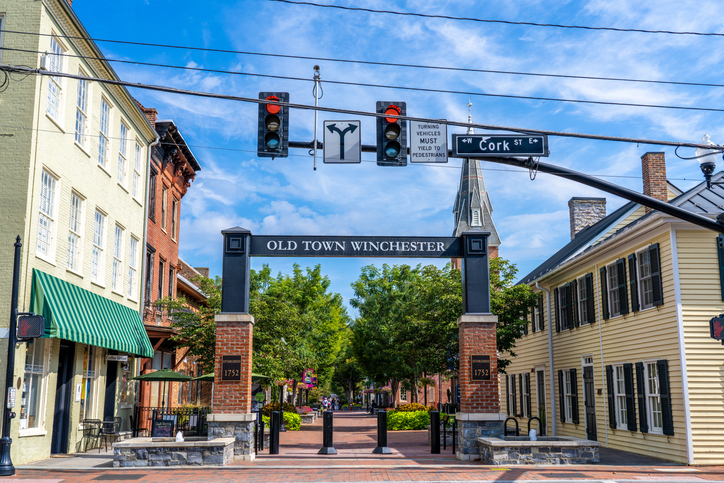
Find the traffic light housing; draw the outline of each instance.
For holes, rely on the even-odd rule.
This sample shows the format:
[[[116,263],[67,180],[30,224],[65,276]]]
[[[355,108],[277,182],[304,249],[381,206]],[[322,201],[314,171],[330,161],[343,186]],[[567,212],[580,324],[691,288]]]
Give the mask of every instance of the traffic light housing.
[[[258,109],[258,142],[257,155],[260,157],[288,157],[289,131],[289,107],[273,103],[260,103]],[[259,92],[259,99],[264,100],[277,101],[289,103],[289,93],[285,92]]]
[[[407,121],[390,117],[390,118],[381,116],[377,118],[377,165],[382,166],[407,166]],[[376,113],[381,114],[399,115],[406,116],[406,102],[392,102],[378,101],[376,104]]]

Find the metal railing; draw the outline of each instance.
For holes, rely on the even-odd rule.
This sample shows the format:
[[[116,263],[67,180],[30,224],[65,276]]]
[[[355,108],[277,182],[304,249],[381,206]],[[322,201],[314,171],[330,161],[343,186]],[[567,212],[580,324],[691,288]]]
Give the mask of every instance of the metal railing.
[[[208,435],[207,415],[212,411],[209,407],[194,408],[174,407],[169,408],[153,407],[145,407],[137,406],[134,412],[134,421],[137,421],[137,429],[140,431],[145,431],[150,435],[153,419],[175,420],[175,431],[182,431],[184,437],[204,437]]]

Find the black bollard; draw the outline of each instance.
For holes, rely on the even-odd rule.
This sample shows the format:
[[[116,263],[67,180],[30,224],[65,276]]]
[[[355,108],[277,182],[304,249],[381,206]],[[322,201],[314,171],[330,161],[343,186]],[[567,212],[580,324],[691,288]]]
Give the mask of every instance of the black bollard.
[[[337,452],[333,446],[333,415],[332,411],[325,411],[323,415],[323,447],[319,450],[318,454],[323,454],[328,455],[333,454],[337,454]]]
[[[373,453],[378,454],[391,454],[392,452],[387,446],[387,411],[378,411],[377,416],[377,425],[378,441],[378,445],[373,451]]]
[[[270,423],[271,423],[270,434],[270,443],[269,454],[279,454],[279,441],[280,419],[280,415],[279,411],[272,411]]]
[[[263,420],[261,420],[259,424],[259,434],[258,436],[259,440],[258,444],[260,452],[264,450],[264,434],[265,424]]]
[[[440,454],[440,424],[439,411],[431,411],[430,414],[431,436],[431,454]]]
[[[446,449],[446,441],[447,437],[446,432],[447,423],[447,419],[446,418],[443,422],[443,434],[442,438],[443,444],[443,449]]]

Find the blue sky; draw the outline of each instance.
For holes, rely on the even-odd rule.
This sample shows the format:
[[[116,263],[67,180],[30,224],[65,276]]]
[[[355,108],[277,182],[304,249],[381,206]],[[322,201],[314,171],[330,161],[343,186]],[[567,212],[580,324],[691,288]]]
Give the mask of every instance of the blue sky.
[[[293,5],[263,0],[236,1],[134,0],[74,0],[73,7],[92,37],[265,53],[498,70],[691,82],[720,83],[724,38],[560,29],[398,16]],[[306,150],[291,150],[288,159],[256,158],[257,105],[206,99],[131,89],[142,104],[158,109],[160,119],[174,119],[203,168],[182,201],[180,255],[194,266],[210,266],[212,274],[221,274],[221,230],[239,224],[256,234],[385,235],[449,236],[453,228],[452,207],[459,179],[460,159],[441,166],[408,165],[404,168],[376,167],[374,153],[364,153],[361,165],[323,165],[318,158],[317,172]],[[723,88],[681,86],[429,70],[98,43],[108,58],[305,78],[308,82],[113,64],[123,80],[257,98],[259,91],[288,91],[292,103],[313,104],[312,85],[313,65],[320,64],[324,95],[319,105],[373,112],[376,101],[406,101],[408,115],[466,121],[468,95],[334,85],[329,80],[486,93],[702,107],[722,107]],[[624,0],[483,2],[470,0],[433,2],[358,0],[319,0],[319,3],[464,17],[659,30],[719,32],[724,5],[720,0],[661,0],[654,2]],[[594,105],[472,96],[474,123],[697,143],[706,132],[718,143],[724,142],[723,113]],[[532,182],[528,172],[483,162],[485,180],[494,209],[493,217],[502,241],[499,254],[517,264],[522,277],[569,240],[568,201],[573,196],[606,196],[609,214],[626,201],[584,186],[540,173]],[[598,176],[638,191],[642,190],[640,157],[647,151],[665,151],[669,180],[685,190],[703,179],[696,160],[677,159],[672,149],[656,146],[551,137],[548,162]],[[387,259],[278,259],[253,259],[254,269],[268,262],[274,271],[288,272],[295,261],[305,266],[321,263],[335,290],[348,299],[361,266],[370,263],[418,263]],[[290,115],[291,140],[312,141],[313,112],[293,110]],[[375,119],[320,113],[319,127],[324,120],[361,119],[362,144],[375,144]],[[679,150],[685,156],[693,156],[693,150]],[[449,134],[464,130],[450,127]]]

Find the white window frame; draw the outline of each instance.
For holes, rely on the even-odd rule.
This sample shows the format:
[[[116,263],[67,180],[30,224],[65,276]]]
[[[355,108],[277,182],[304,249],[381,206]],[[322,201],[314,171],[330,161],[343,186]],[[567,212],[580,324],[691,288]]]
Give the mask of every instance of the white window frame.
[[[128,270],[128,297],[132,300],[137,300],[137,289],[136,280],[138,269],[139,250],[140,242],[138,238],[131,234]]]
[[[63,98],[63,90],[65,82],[64,78],[53,76],[48,76],[48,84],[46,114],[52,120],[60,127],[62,126]],[[64,55],[67,50],[59,39],[54,33],[50,39],[50,45],[47,53],[49,60],[49,70],[52,72],[63,72],[65,61]]]
[[[577,292],[576,297],[578,306],[577,308],[578,318],[578,322],[580,326],[587,325],[589,324],[588,319],[588,302],[587,298],[582,299],[582,294],[589,297],[593,294],[586,294],[586,276],[584,275],[577,279]]]
[[[85,200],[81,195],[72,190],[69,213],[69,225],[67,259],[66,268],[72,272],[82,276],[83,246],[84,221],[85,205]],[[75,248],[72,241],[75,240]],[[75,260],[75,266],[72,265]]]
[[[651,275],[651,266],[650,253],[648,247],[636,252],[636,270],[639,306],[640,310],[645,310],[654,307],[653,300],[653,281]],[[644,257],[646,258],[648,267],[648,275],[644,277],[643,275],[642,277],[644,265],[642,261]],[[650,301],[646,304],[645,299],[645,293],[650,293]],[[644,287],[648,285],[648,291]]]
[[[621,302],[619,298],[617,264],[615,260],[614,262],[606,266],[607,292],[609,314],[609,318],[614,318],[622,315],[621,312]],[[617,310],[613,310],[615,305],[617,305]],[[615,280],[616,284],[611,282]]]
[[[112,272],[111,287],[113,292],[122,294],[123,288],[123,272],[124,238],[124,228],[120,225],[116,223],[114,230],[113,258],[112,267]]]
[[[522,382],[520,385],[522,386],[523,406],[520,413],[523,417],[528,418],[531,416],[528,412],[528,407],[531,402],[530,399],[530,388],[526,388],[525,379],[525,375],[530,373],[522,373],[518,375]],[[530,377],[528,374],[528,378],[530,382]],[[531,405],[531,411],[532,409],[532,403]]]
[[[400,400],[403,401],[407,401],[407,390],[406,388],[401,386],[400,389]]]
[[[36,249],[36,256],[55,265],[57,219],[58,215],[58,200],[60,189],[60,179],[44,168],[41,172],[41,180],[40,184],[41,188],[38,211],[38,217]],[[46,188],[45,180],[49,180],[49,186]],[[41,236],[48,241],[41,241]],[[43,246],[41,249],[41,242]]]
[[[655,360],[643,360],[644,368],[646,407],[648,427],[649,433],[658,434],[663,434],[663,417],[660,393],[658,368]],[[654,373],[652,378],[650,370],[653,367]],[[658,425],[653,424],[658,420],[662,424]],[[658,418],[655,416],[658,412]]]
[[[103,95],[101,98],[99,120],[98,157],[98,165],[107,172],[110,172],[108,167],[110,156],[110,137],[112,121],[112,110],[111,103]]]
[[[613,372],[614,404],[616,414],[615,416],[617,428],[622,429],[628,428],[628,414],[626,404],[625,372],[623,363],[613,365]]]
[[[472,212],[471,226],[482,226],[481,215],[480,209],[473,209]]]
[[[4,35],[5,23],[5,15],[4,13],[0,13],[0,48],[3,46]],[[3,51],[4,50],[0,49],[0,62],[2,61],[2,55]]]
[[[142,146],[140,141],[136,137],[134,148],[134,164],[132,186],[132,195],[135,199],[139,200],[142,186],[141,179],[141,166]]]
[[[507,375],[508,381],[508,408],[510,409],[512,417],[518,417],[519,412],[518,403],[516,399],[518,396],[517,387],[517,382],[515,381],[514,374],[510,374],[512,375]]]
[[[167,227],[168,199],[168,195],[169,189],[166,185],[162,183],[162,188],[161,211],[161,228],[164,233],[167,233]]]
[[[40,338],[34,340],[33,344],[38,343],[43,345],[41,352],[42,356],[41,365],[42,363],[42,371],[38,372],[34,368],[33,373],[41,375],[39,384],[38,407],[38,421],[36,427],[29,428],[21,423],[19,433],[19,437],[28,436],[46,435],[45,420],[48,389],[48,377],[50,361],[50,348],[51,344],[47,343],[45,339]],[[20,390],[20,399],[16,405],[19,413],[22,405],[22,396],[24,391]],[[25,377],[27,365],[23,360],[23,385],[27,384]]]
[[[532,312],[532,326],[535,330],[536,331],[540,331],[542,330],[540,324],[540,315],[542,308],[543,307],[538,307],[537,304],[533,307]]]
[[[105,286],[104,279],[106,230],[106,223],[107,215],[96,208],[94,216],[94,230],[93,247],[91,269],[91,281],[99,285]]]
[[[121,119],[120,125],[118,155],[118,171],[117,182],[122,188],[127,189],[128,179],[128,161],[127,157],[128,151],[128,139],[129,129],[126,123]]]
[[[558,313],[558,318],[561,332],[569,330],[568,325],[567,319],[568,315],[566,311],[566,303],[564,303],[565,294],[566,290],[566,284],[563,284],[558,287],[558,298],[556,301],[556,310]]]
[[[75,123],[75,142],[83,151],[88,152],[89,134],[88,109],[90,105],[90,82],[83,79],[78,79],[77,84],[77,97]],[[87,75],[80,68],[78,73],[81,77]]]
[[[572,413],[573,401],[572,402],[573,396],[572,387],[571,372],[570,368],[563,370],[564,379],[563,383],[564,387],[564,407],[565,423],[572,423],[573,421]]]

